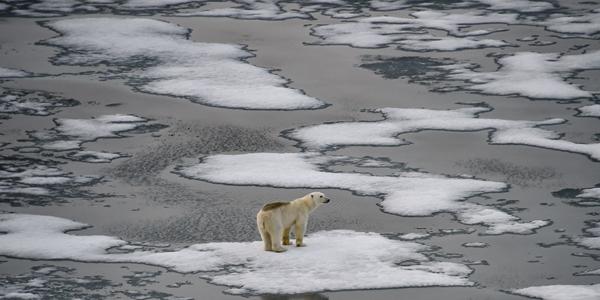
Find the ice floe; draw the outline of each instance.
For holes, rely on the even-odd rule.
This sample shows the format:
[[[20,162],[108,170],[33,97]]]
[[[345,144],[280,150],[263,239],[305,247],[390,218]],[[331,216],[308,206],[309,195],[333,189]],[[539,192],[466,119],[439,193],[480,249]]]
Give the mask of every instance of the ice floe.
[[[79,104],[78,101],[71,99],[66,99],[59,96],[47,92],[27,90],[5,89],[0,89],[0,113],[17,114],[44,116],[54,113],[57,108],[74,106]]]
[[[5,78],[22,77],[26,77],[32,75],[28,72],[27,72],[20,70],[12,69],[8,68],[0,67],[0,78]]]
[[[590,188],[588,189],[583,189],[581,193],[576,196],[576,197],[585,198],[596,198],[600,199],[600,188]]]
[[[563,119],[549,119],[541,121],[532,121],[479,118],[479,114],[492,110],[486,107],[468,107],[450,110],[412,109],[388,108],[372,110],[383,115],[385,120],[362,122],[344,122],[324,124],[304,127],[289,131],[285,134],[290,138],[299,141],[301,147],[312,149],[325,149],[333,147],[357,145],[395,146],[407,144],[400,136],[406,133],[427,130],[468,131],[492,130],[489,136],[489,143],[494,144],[515,144],[532,146],[583,154],[594,160],[600,160],[600,143],[582,144],[560,139],[561,135],[553,131],[540,128],[540,126],[554,125],[564,123]]]
[[[405,240],[409,240],[424,239],[430,237],[431,235],[427,233],[408,233],[398,236],[399,239]]]
[[[549,221],[539,220],[523,223],[516,217],[497,209],[463,201],[464,199],[483,193],[500,192],[508,188],[504,183],[464,178],[456,178],[419,172],[401,172],[394,176],[378,176],[360,173],[331,172],[324,170],[331,162],[335,162],[339,157],[327,156],[313,152],[304,153],[259,153],[232,155],[214,155],[202,158],[200,163],[192,166],[179,166],[175,172],[185,177],[221,184],[267,186],[286,188],[333,188],[347,190],[359,195],[377,197],[384,200],[378,204],[387,212],[407,216],[426,216],[440,212],[450,212],[455,214],[459,221],[466,224],[481,224],[487,227],[486,234],[499,234],[506,233],[529,234],[538,228],[548,225]]]
[[[4,202],[17,202],[22,201],[30,203],[39,203],[54,199],[58,199],[70,197],[87,197],[89,194],[80,188],[99,182],[102,178],[99,176],[88,175],[78,176],[60,169],[55,161],[37,159],[20,156],[0,156],[0,195],[3,195]]]
[[[600,298],[600,284],[594,284],[590,285],[558,285],[536,286],[512,290],[509,292],[516,294],[546,300],[595,300]]]
[[[600,222],[596,221],[586,221],[587,226],[584,230],[587,236],[572,239],[579,245],[591,249],[600,249]]]
[[[477,24],[511,23],[516,20],[516,14],[501,14],[493,13],[482,15],[475,13],[450,14],[436,11],[419,11],[411,14],[412,18],[381,16],[360,19],[355,22],[346,22],[335,24],[320,25],[312,28],[312,35],[319,37],[321,40],[314,43],[321,45],[348,45],[361,48],[375,48],[398,44],[401,49],[417,51],[452,51],[462,49],[509,46],[510,44],[504,41],[491,39],[478,39],[470,36],[484,35],[504,29],[495,28],[489,29],[479,29],[468,31],[462,29]],[[434,29],[443,30],[453,37],[442,37],[426,34],[426,29]]]
[[[512,55],[502,57],[496,61],[500,67],[497,71],[487,72],[474,71],[475,67],[463,64],[442,66],[438,67],[452,71],[446,78],[457,80],[461,80],[470,84],[464,88],[486,94],[499,95],[517,95],[537,99],[564,99],[589,98],[594,95],[589,91],[583,90],[578,86],[565,81],[578,71],[600,68],[600,50],[583,54],[564,55],[557,53],[518,52]]]
[[[562,14],[556,14],[545,20],[536,22],[528,22],[532,25],[541,25],[545,26],[546,30],[557,32],[559,33],[576,35],[584,37],[593,37],[600,32],[600,9],[596,9],[589,12],[578,16]]]
[[[476,0],[431,2],[423,1],[397,0],[374,0],[370,2],[370,6],[373,10],[380,11],[388,11],[402,9],[412,7],[428,7],[437,6],[441,9],[475,8],[483,5],[485,9],[504,11],[504,10],[521,12],[522,13],[529,13],[546,11],[555,8],[553,4],[548,2],[542,1],[518,0]]]
[[[578,112],[577,116],[586,117],[596,117],[600,118],[600,104],[593,104],[595,105],[590,105],[577,108]]]
[[[74,150],[60,157],[68,159],[93,163],[106,163],[118,158],[126,156],[125,154],[100,151],[83,150],[83,144],[89,142],[95,141],[102,138],[119,138],[123,137],[122,133],[135,131],[148,132],[159,130],[167,126],[155,123],[147,124],[150,120],[133,115],[123,114],[116,114],[112,115],[105,115],[89,119],[55,119],[56,126],[50,130],[44,131],[30,132],[29,135],[36,149],[55,151],[65,151]]]
[[[462,244],[463,247],[474,248],[484,248],[490,246],[487,243],[483,242],[467,242]]]
[[[310,15],[298,11],[292,12],[283,10],[277,2],[273,0],[245,0],[240,2],[240,6],[235,7],[208,9],[195,9],[181,10],[173,14],[177,16],[194,16],[217,17],[227,17],[241,19],[252,19],[275,20],[281,20],[297,18],[302,19],[311,19]]]
[[[417,243],[388,239],[377,233],[368,233],[346,230],[324,231],[310,234],[306,239],[308,247],[290,247],[286,253],[265,252],[262,248],[262,242],[228,242],[197,244],[178,250],[106,251],[110,248],[117,250],[128,243],[112,236],[94,235],[74,235],[65,232],[87,228],[88,225],[57,217],[20,214],[1,214],[0,219],[0,231],[7,233],[0,236],[0,255],[30,259],[63,259],[87,262],[105,262],[138,263],[160,266],[180,272],[198,272],[212,283],[229,286],[226,292],[234,294],[252,294],[275,293],[291,294],[309,292],[360,289],[436,286],[469,286],[474,284],[466,278],[473,271],[466,266],[456,263],[432,261],[420,252],[429,248]]]
[[[556,8],[552,3],[543,1],[517,0],[474,0],[482,4],[488,5],[487,9],[494,10],[512,10],[520,12],[526,12],[530,13],[535,12],[540,12],[550,10]]]
[[[83,18],[54,21],[44,24],[62,35],[46,40],[45,44],[61,47],[62,51],[52,62],[59,64],[80,65],[106,64],[119,69],[118,78],[126,77],[129,84],[139,91],[187,98],[195,102],[220,107],[252,109],[270,109],[285,110],[322,108],[326,105],[320,100],[307,96],[298,90],[287,87],[288,81],[262,68],[257,67],[243,61],[253,55],[239,45],[195,42],[189,40],[189,29],[158,20],[136,18]]]

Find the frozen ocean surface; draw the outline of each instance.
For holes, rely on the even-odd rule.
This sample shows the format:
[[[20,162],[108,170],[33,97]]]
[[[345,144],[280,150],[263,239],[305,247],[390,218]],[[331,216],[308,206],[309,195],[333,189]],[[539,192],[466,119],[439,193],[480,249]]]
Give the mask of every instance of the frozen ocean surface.
[[[40,0],[0,2],[0,299],[445,299],[600,299],[600,166],[600,1],[490,0],[423,1],[419,0],[244,0],[222,1],[200,0]],[[311,214],[305,248],[290,246],[285,253],[264,252],[256,228],[255,214],[265,202],[290,200],[318,189],[333,200]]]

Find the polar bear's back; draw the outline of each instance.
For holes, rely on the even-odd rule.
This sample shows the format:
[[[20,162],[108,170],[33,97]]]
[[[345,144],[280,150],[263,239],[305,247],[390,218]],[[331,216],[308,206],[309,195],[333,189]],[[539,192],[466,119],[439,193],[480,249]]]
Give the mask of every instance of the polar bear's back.
[[[268,203],[263,206],[261,210],[263,211],[267,211],[276,209],[283,206],[289,205],[289,202],[271,202],[273,203]]]

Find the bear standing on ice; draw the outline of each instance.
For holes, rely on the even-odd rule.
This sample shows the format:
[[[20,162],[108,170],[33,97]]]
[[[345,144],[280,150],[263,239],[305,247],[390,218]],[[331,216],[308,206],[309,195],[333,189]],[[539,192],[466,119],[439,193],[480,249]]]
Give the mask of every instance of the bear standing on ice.
[[[282,245],[290,245],[290,231],[294,225],[295,227],[296,247],[304,246],[303,242],[303,238],[308,221],[309,213],[322,204],[330,202],[330,199],[325,197],[323,193],[317,192],[313,192],[301,198],[296,199],[290,202],[276,202],[265,204],[257,215],[257,224],[264,246],[265,251],[283,252],[287,250]]]

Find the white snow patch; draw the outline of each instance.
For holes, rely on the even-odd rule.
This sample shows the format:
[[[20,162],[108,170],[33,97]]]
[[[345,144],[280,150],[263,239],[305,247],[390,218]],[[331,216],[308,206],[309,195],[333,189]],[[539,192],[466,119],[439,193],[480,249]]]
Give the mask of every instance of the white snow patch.
[[[402,134],[424,130],[474,131],[494,129],[490,136],[490,143],[495,144],[514,144],[527,145],[584,154],[596,160],[600,160],[600,143],[582,144],[559,139],[560,135],[556,132],[543,129],[538,126],[554,125],[563,123],[564,119],[550,119],[539,121],[492,119],[478,118],[479,114],[491,110],[484,107],[469,107],[449,110],[413,109],[387,108],[373,110],[384,115],[385,119],[380,121],[360,122],[343,122],[310,126],[297,129],[288,133],[289,137],[301,142],[301,146],[311,149],[323,149],[336,146],[365,145],[396,146],[406,144],[400,137]]]
[[[600,249],[600,222],[590,222],[589,227],[583,230],[589,236],[575,238],[573,239],[578,245],[583,246],[587,248],[594,249]]]
[[[325,106],[322,101],[305,95],[298,90],[286,87],[287,80],[266,70],[241,61],[253,55],[239,45],[193,42],[188,37],[189,30],[170,23],[150,19],[132,18],[84,18],[54,21],[46,25],[60,32],[61,36],[46,40],[47,44],[63,47],[67,49],[56,59],[56,63],[75,64],[91,64],[108,63],[112,65],[125,66],[131,69],[119,74],[141,82],[136,88],[145,92],[185,97],[202,104],[232,108],[261,109],[315,109]],[[141,61],[151,64],[145,67],[138,66]]]
[[[600,284],[593,284],[591,285],[557,285],[537,286],[513,290],[510,292],[520,295],[537,298],[545,300],[595,300],[600,299]]]
[[[593,96],[591,92],[583,90],[578,86],[564,81],[576,71],[600,68],[600,49],[589,53],[576,55],[563,55],[555,53],[518,52],[513,55],[503,57],[498,60],[500,67],[497,71],[487,72],[478,72],[465,65],[450,65],[440,66],[441,69],[447,69],[453,71],[447,78],[465,81],[471,84],[466,88],[487,94],[500,95],[518,95],[536,99],[564,99],[589,98]]]
[[[577,116],[590,117],[599,117],[600,119],[600,104],[593,104],[595,105],[583,106],[576,109],[580,112]]]
[[[0,67],[0,78],[4,78],[21,77],[26,77],[31,75],[30,73],[20,70],[12,69],[8,68]]]
[[[552,31],[567,34],[573,34],[585,37],[591,37],[600,32],[600,10],[592,10],[594,11],[578,16],[574,16],[561,14],[557,14],[543,21],[529,23],[533,25],[542,25],[546,26],[546,29]]]
[[[69,182],[73,179],[72,178],[63,176],[52,176],[48,177],[40,176],[33,176],[29,177],[25,177],[20,180],[21,184],[22,183],[33,185],[43,185],[64,184]]]
[[[595,198],[600,199],[600,188],[587,188],[589,189],[584,189],[575,197],[588,198]]]
[[[488,244],[484,242],[468,242],[461,244],[465,247],[476,248],[483,248],[488,246]]]
[[[297,18],[302,19],[306,19],[310,18],[310,15],[300,12],[293,12],[285,11],[278,5],[277,1],[271,0],[244,0],[240,2],[242,5],[238,7],[233,7],[209,9],[195,9],[181,10],[173,15],[178,16],[194,16],[217,17],[225,17],[242,19],[282,20]]]
[[[489,5],[488,9],[495,10],[513,10],[521,12],[540,12],[552,9],[555,7],[552,3],[541,1],[517,0],[474,0],[483,4]]]
[[[123,157],[123,155],[116,153],[107,152],[99,151],[84,150],[82,151],[78,151],[72,154],[69,154],[69,158],[92,163],[106,163],[110,162],[115,159]]]
[[[498,29],[481,29],[469,31],[463,31],[464,28],[477,24],[500,23],[510,23],[516,20],[516,14],[500,14],[494,13],[483,15],[473,13],[451,14],[434,11],[421,11],[410,14],[415,18],[408,18],[385,16],[372,17],[360,19],[354,22],[314,26],[312,34],[322,39],[314,44],[327,45],[348,45],[361,48],[369,48],[382,47],[392,44],[399,44],[402,49],[408,50],[447,51],[476,48],[509,46],[510,44],[504,41],[489,39],[479,40],[469,36],[484,35],[500,30]],[[447,31],[452,37],[441,37],[423,33],[425,29],[435,29]]]
[[[32,293],[20,292],[10,292],[1,296],[0,299],[40,299],[40,296]]]
[[[7,233],[0,236],[0,255],[31,259],[65,259],[88,262],[140,263],[161,266],[181,272],[199,272],[212,283],[229,286],[228,293],[239,294],[281,293],[288,294],[323,291],[383,288],[434,286],[470,286],[474,284],[466,278],[472,271],[463,264],[430,261],[427,257],[419,252],[428,248],[421,244],[388,239],[376,233],[365,233],[346,230],[324,231],[311,234],[306,238],[308,247],[290,247],[286,253],[265,252],[262,248],[262,242],[227,242],[198,244],[176,251],[135,251],[127,253],[108,253],[106,249],[128,244],[115,237],[96,235],[92,236],[66,234],[65,232],[89,227],[84,224],[56,217],[20,214],[2,214],[0,218],[0,230]],[[398,262],[415,261],[413,266],[399,266]]]
[[[426,216],[438,212],[453,212],[460,221],[466,224],[482,224],[489,227],[487,233],[498,234],[506,232],[517,233],[531,233],[533,229],[547,225],[547,221],[538,220],[528,223],[520,223],[518,218],[501,211],[481,205],[460,201],[481,193],[500,192],[507,187],[504,183],[462,178],[455,178],[419,172],[401,172],[394,176],[377,176],[359,173],[326,172],[321,169],[331,162],[336,160],[336,157],[325,156],[314,152],[305,153],[261,153],[230,155],[214,155],[203,158],[200,164],[187,167],[178,167],[176,172],[183,176],[215,183],[241,185],[271,186],[289,188],[334,188],[346,190],[365,196],[381,197],[383,201],[378,204],[387,212],[407,216]]]
[[[62,151],[79,149],[83,143],[94,141],[101,138],[111,138],[120,137],[120,133],[133,130],[148,122],[148,120],[134,115],[118,114],[112,115],[103,115],[96,118],[88,119],[54,119],[57,126],[48,132],[38,132],[30,134],[40,146],[42,148],[48,150]],[[114,159],[116,154],[104,152],[81,152],[81,156],[95,156],[99,159],[105,160],[110,158]]]
[[[427,233],[408,233],[401,235],[397,238],[399,238],[403,240],[411,240],[422,239],[430,237],[431,235]]]
[[[414,51],[454,51],[464,49],[473,49],[497,47],[513,46],[511,44],[505,41],[492,39],[477,39],[470,37],[461,38],[455,37],[437,37],[429,35],[411,35],[406,37],[406,39],[398,41],[399,49]]]

